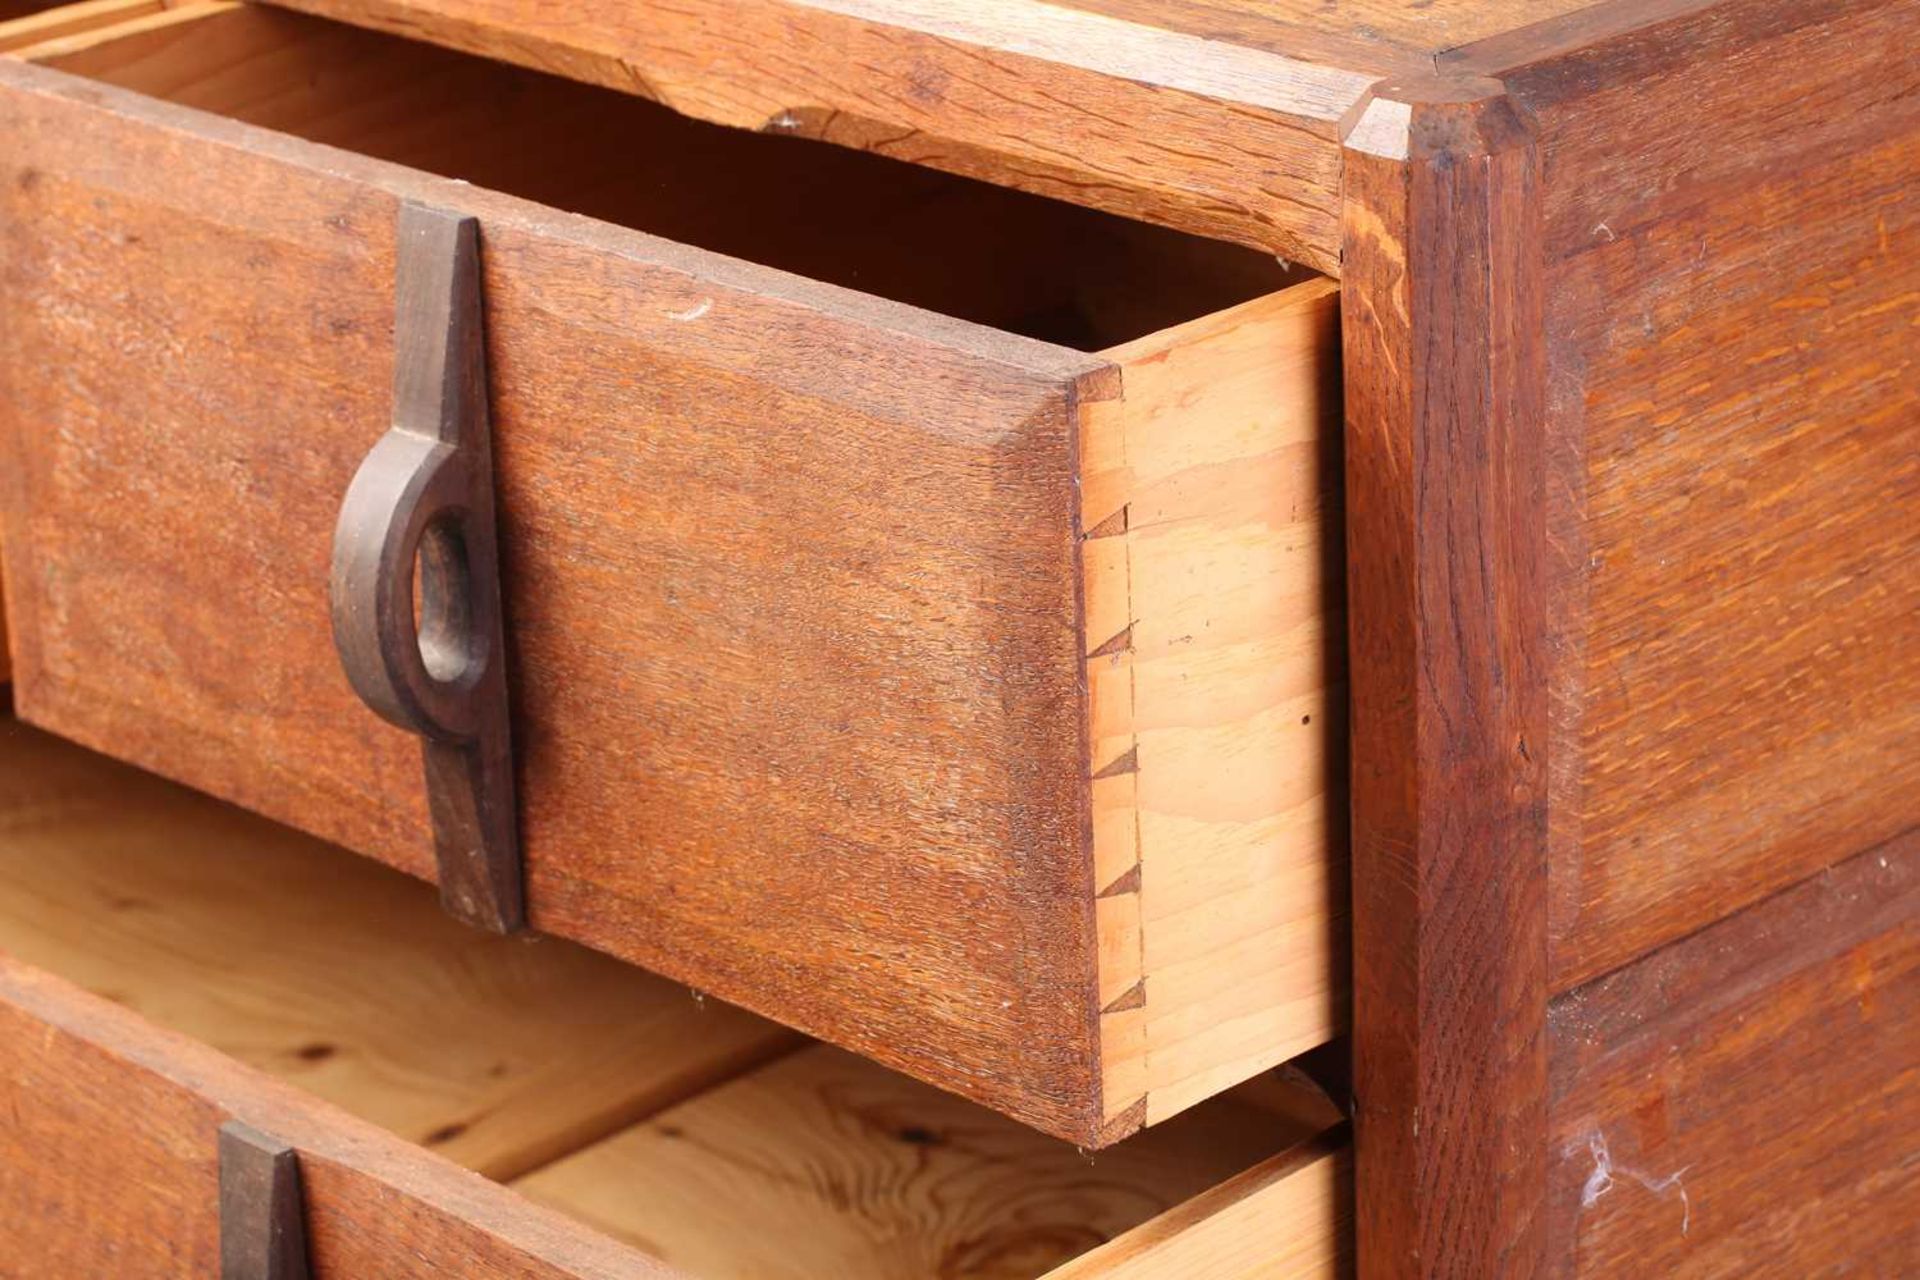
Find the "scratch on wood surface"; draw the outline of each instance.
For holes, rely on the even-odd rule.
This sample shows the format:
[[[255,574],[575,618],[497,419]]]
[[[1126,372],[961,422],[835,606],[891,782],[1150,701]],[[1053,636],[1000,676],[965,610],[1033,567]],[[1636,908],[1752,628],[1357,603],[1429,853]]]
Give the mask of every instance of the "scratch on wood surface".
[[[1684,1167],[1664,1177],[1656,1177],[1613,1161],[1605,1135],[1596,1129],[1587,1139],[1588,1150],[1594,1161],[1594,1168],[1583,1185],[1581,1195],[1581,1209],[1589,1209],[1614,1188],[1618,1178],[1626,1178],[1640,1185],[1643,1189],[1664,1199],[1677,1195],[1682,1207],[1681,1233],[1684,1237],[1690,1230],[1691,1208],[1688,1194],[1681,1180],[1691,1166]]]

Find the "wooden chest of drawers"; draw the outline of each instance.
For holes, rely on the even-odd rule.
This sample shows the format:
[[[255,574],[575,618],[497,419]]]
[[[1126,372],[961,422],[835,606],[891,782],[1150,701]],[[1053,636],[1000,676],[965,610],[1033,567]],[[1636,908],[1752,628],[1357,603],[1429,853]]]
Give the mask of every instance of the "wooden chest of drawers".
[[[298,1167],[310,1264],[323,1275],[693,1275],[1302,1275],[1769,1274],[1902,1274],[1920,1265],[1920,979],[1920,365],[1920,10],[1909,0],[1632,0],[1331,6],[1171,0],[581,0],[91,1],[0,21],[0,573],[13,703],[21,720],[259,815],[238,814],[25,728],[9,727],[0,972],[9,1135],[0,1141],[0,1274],[210,1274],[279,1169]],[[347,492],[406,433],[429,461],[387,477],[394,540],[372,540]],[[456,913],[566,942],[463,935],[392,870],[439,883]],[[397,664],[482,727],[454,729],[385,687]],[[359,536],[381,585],[342,586]]]

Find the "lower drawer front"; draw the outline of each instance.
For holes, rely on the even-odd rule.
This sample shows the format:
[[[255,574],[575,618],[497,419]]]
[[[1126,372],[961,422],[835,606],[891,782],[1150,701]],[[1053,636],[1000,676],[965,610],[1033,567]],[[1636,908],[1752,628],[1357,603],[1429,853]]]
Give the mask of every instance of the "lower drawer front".
[[[0,529],[21,716],[422,877],[436,874],[419,741],[363,707],[342,673],[329,622],[329,551],[347,484],[392,421],[398,211],[422,202],[478,219],[518,816],[531,924],[666,973],[1091,1147],[1153,1123],[1338,1033],[1342,892],[1337,579],[1321,530],[1334,479],[1336,290],[1262,257],[855,153],[696,125],[639,100],[297,15],[203,2],[20,50],[1,66]],[[668,241],[665,234],[748,254],[866,294]]]
[[[218,1131],[235,1118],[296,1150],[317,1277],[708,1277],[1025,1280],[1037,1276],[1335,1276],[1346,1254],[1345,1164],[1332,1105],[1300,1077],[1270,1073],[1093,1159],[1003,1117],[570,944],[485,938],[445,921],[424,885],[16,724],[0,730],[0,1115],[0,1272],[33,1280],[108,1274],[128,1280],[215,1276],[220,1245]]]

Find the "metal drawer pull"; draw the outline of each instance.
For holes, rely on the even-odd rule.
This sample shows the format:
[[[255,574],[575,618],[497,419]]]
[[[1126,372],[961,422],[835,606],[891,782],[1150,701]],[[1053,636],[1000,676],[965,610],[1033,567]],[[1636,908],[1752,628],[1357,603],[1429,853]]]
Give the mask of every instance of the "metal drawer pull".
[[[400,211],[397,250],[393,425],[369,453],[346,492],[334,537],[330,589],[334,641],[347,677],[362,700],[384,719],[420,735],[443,906],[464,922],[507,933],[525,925],[509,724],[476,220],[407,203]]]
[[[221,1280],[310,1280],[298,1157],[292,1147],[235,1119],[221,1126],[218,1141],[219,1228]]]

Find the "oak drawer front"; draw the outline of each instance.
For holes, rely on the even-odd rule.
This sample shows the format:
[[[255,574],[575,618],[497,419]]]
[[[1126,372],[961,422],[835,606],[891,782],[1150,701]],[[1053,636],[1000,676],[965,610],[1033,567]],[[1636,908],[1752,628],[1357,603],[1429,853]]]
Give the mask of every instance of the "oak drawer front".
[[[219,1276],[219,1129],[234,1118],[291,1145],[299,1152],[309,1246],[317,1275],[345,1277],[593,1277],[669,1275],[667,1268],[363,1123],[356,1122],[68,985],[0,955],[0,1081],[10,1122],[0,1132],[0,1230],[10,1274],[24,1276],[101,1275],[158,1280]]]
[[[661,971],[1085,1143],[1102,1143],[1165,1116],[1333,1034],[1341,870],[1326,763],[1339,693],[1323,639],[1339,629],[1321,537],[1334,293],[1311,283],[1090,355],[868,297],[115,88],[103,80],[461,171],[477,147],[528,151],[538,138],[486,130],[454,109],[535,77],[292,15],[206,5],[38,51],[0,71],[7,327],[0,339],[0,528],[21,715],[423,877],[434,871],[417,741],[362,708],[341,674],[327,622],[327,554],[341,494],[390,419],[396,214],[409,200],[479,219],[520,816],[531,923]],[[1224,396],[1211,453],[1178,450],[1193,399]],[[590,181],[571,171],[519,184],[559,201]],[[480,125],[553,114],[531,98]]]
[[[875,1280],[966,1274],[984,1280],[1101,1276],[1335,1276],[1347,1253],[1344,1155],[1332,1104],[1303,1078],[1275,1072],[1112,1149],[1098,1161],[1018,1123],[569,943],[504,939],[461,929],[439,915],[431,890],[391,870],[15,723],[0,722],[0,1107],[0,1251],[8,1276],[213,1277],[222,1234],[245,1234],[221,1208],[220,1130],[235,1120],[295,1152],[314,1276],[344,1280],[397,1276],[734,1277]]]

